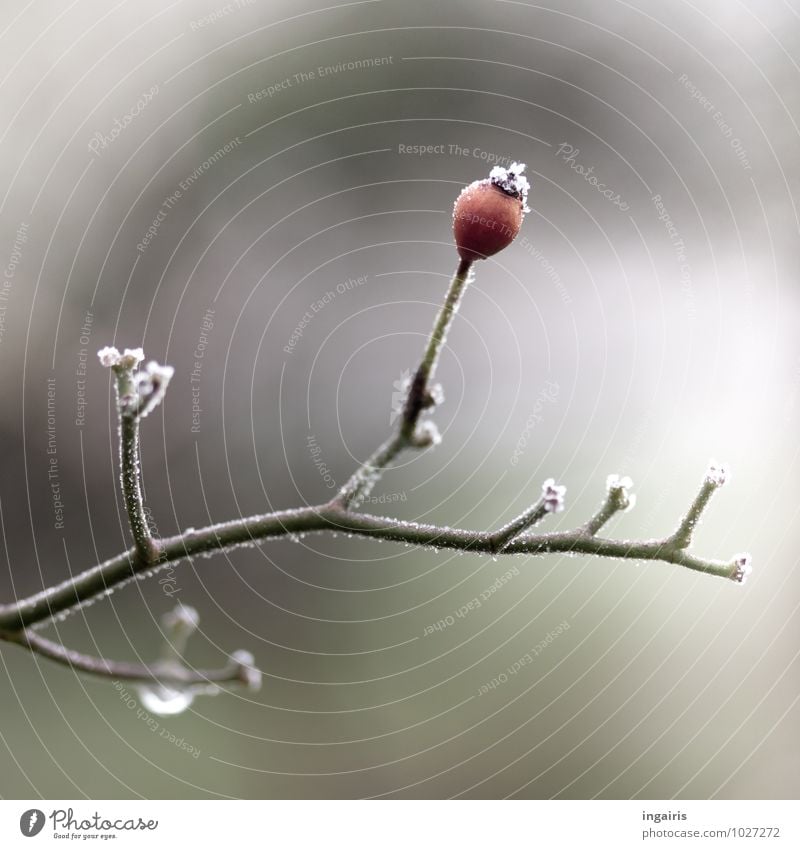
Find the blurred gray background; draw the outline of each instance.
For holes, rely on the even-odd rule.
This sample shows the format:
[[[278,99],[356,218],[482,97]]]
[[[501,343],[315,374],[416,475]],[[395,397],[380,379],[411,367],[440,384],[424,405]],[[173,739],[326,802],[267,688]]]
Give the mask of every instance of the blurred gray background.
[[[616,536],[647,537],[667,534],[689,502],[711,456],[730,463],[733,479],[715,498],[696,539],[698,552],[723,559],[750,550],[755,574],[745,587],[670,566],[555,556],[500,560],[326,536],[279,542],[177,567],[169,579],[137,583],[42,633],[77,649],[121,659],[153,659],[161,645],[160,617],[178,601],[197,607],[203,620],[187,656],[196,665],[219,665],[233,648],[252,649],[265,676],[262,692],[198,699],[188,712],[147,723],[108,681],[89,680],[7,645],[0,646],[0,795],[7,797],[528,797],[619,798],[796,797],[798,793],[798,420],[798,178],[800,14],[789,2],[405,2],[295,3],[258,1],[3,3],[1,8],[0,279],[2,598],[27,595],[129,545],[119,497],[110,385],[94,354],[102,345],[136,346],[177,369],[164,408],[144,422],[143,459],[147,503],[159,534],[270,509],[323,501],[389,432],[396,383],[414,367],[455,263],[449,217],[459,187],[486,174],[492,161],[528,163],[532,209],[514,246],[479,266],[439,369],[447,401],[435,414],[445,441],[434,451],[407,457],[376,489],[375,512],[485,530],[530,505],[549,476],[568,486],[568,507],[549,527],[579,525],[597,505],[612,471],[634,478],[639,504],[609,529]],[[512,676],[507,669],[553,632],[546,649]],[[55,457],[63,516],[54,510],[50,460]],[[482,606],[459,618],[455,611],[484,594]],[[607,197],[578,171],[579,164],[609,189]]]

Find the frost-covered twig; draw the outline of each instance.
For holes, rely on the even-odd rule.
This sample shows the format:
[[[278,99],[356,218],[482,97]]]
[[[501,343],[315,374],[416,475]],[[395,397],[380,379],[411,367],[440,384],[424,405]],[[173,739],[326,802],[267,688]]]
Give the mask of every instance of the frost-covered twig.
[[[219,669],[211,670],[197,670],[169,665],[163,665],[159,662],[147,665],[116,661],[77,652],[45,638],[33,631],[27,630],[4,637],[9,641],[21,645],[35,653],[81,672],[96,676],[108,677],[139,682],[152,682],[168,684],[223,683],[242,682],[242,671],[240,663],[230,663]]]
[[[552,478],[543,483],[541,498],[533,505],[513,520],[489,536],[492,550],[498,552],[502,551],[529,528],[535,525],[550,513],[560,512],[564,506],[564,496],[567,488],[555,484]]]
[[[635,504],[635,495],[629,492],[633,485],[631,479],[614,474],[607,477],[607,492],[605,500],[598,511],[584,526],[585,532],[590,535],[594,535],[617,513],[632,509]]]
[[[699,522],[701,516],[714,492],[726,482],[728,475],[726,468],[715,461],[711,461],[699,491],[691,506],[670,539],[672,544],[678,548],[688,548],[691,543],[694,530]]]
[[[111,660],[74,651],[48,639],[29,629],[3,634],[3,638],[23,646],[34,653],[83,673],[98,676],[171,687],[181,687],[198,684],[202,685],[240,683],[257,690],[260,685],[260,675],[253,667],[252,655],[242,651],[234,652],[223,667],[216,669],[196,669],[188,666],[181,660],[186,640],[196,627],[198,621],[196,612],[189,608],[180,607],[164,617],[165,627],[170,633],[166,643],[163,657],[149,665]]]
[[[446,340],[447,334],[457,311],[463,295],[474,276],[472,259],[461,259],[454,274],[445,299],[436,320],[422,359],[412,380],[404,407],[400,427],[401,434],[409,442],[413,442],[417,434],[417,426],[422,411],[434,405],[435,397],[430,390],[430,382],[434,376],[440,355]]]
[[[253,688],[261,681],[250,654],[235,652],[226,668],[214,671],[190,670],[182,661],[183,643],[197,622],[183,607],[164,623],[174,633],[168,655],[150,666],[121,663],[75,653],[38,635],[30,628],[72,611],[140,576],[196,555],[226,551],[252,542],[306,533],[343,530],[357,536],[481,554],[520,554],[536,556],[552,553],[582,554],[638,561],[660,561],[743,583],[750,571],[750,555],[741,554],[728,561],[704,559],[689,553],[693,531],[713,492],[726,481],[724,469],[712,464],[694,501],[675,532],[662,539],[638,541],[605,539],[597,534],[616,513],[632,508],[631,479],[610,475],[602,507],[587,521],[572,530],[535,534],[529,530],[548,514],[562,510],[565,488],[546,480],[540,500],[510,522],[494,532],[441,527],[360,513],[355,509],[400,452],[409,447],[424,448],[439,441],[434,422],[421,419],[422,413],[439,402],[438,388],[431,385],[439,355],[476,261],[497,252],[510,243],[518,231],[526,207],[527,181],[521,176],[523,168],[515,163],[510,169],[494,168],[489,180],[475,182],[461,193],[454,209],[454,229],[460,261],[408,392],[398,430],[358,468],[332,501],[315,506],[273,512],[213,525],[156,541],[151,536],[142,505],[138,442],[138,423],[161,401],[173,369],[150,363],[143,371],[135,371],[144,358],[141,348],[120,353],[109,347],[100,352],[101,362],[115,371],[123,493],[134,539],[134,547],[55,586],[12,604],[0,605],[0,638],[85,672],[152,684],[139,692],[149,705],[186,706],[195,694],[223,681],[238,680]]]
[[[451,281],[444,303],[439,312],[421,361],[410,384],[396,433],[379,447],[353,474],[340,490],[336,500],[347,508],[355,508],[365,499],[390,463],[407,447],[426,448],[437,444],[440,438],[435,424],[431,421],[420,422],[421,414],[438,403],[441,397],[440,389],[431,386],[440,354],[461,299],[472,277],[472,260],[461,259]]]
[[[749,575],[749,558],[742,554],[729,561],[710,560],[697,557],[675,545],[671,537],[645,541],[608,539],[590,533],[585,524],[573,530],[538,534],[520,533],[498,550],[496,533],[420,524],[355,512],[333,502],[316,506],[273,512],[209,526],[184,534],[162,539],[158,564],[131,564],[132,551],[125,552],[66,581],[15,604],[0,606],[0,631],[9,632],[44,622],[59,614],[77,609],[83,604],[130,580],[135,573],[150,572],[196,555],[229,550],[258,541],[315,532],[344,530],[354,535],[402,542],[433,549],[449,548],[473,553],[541,555],[556,552],[569,552],[624,559],[663,561],[739,582]]]

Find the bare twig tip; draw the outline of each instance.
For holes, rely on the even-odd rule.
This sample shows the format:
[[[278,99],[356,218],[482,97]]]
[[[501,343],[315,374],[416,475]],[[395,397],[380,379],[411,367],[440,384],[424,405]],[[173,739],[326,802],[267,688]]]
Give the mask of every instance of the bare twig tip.
[[[102,366],[109,368],[127,370],[131,370],[137,367],[144,359],[144,353],[142,348],[138,348],[132,349],[126,348],[121,355],[116,347],[108,346],[98,350],[98,357]]]
[[[622,512],[628,512],[635,506],[636,500],[636,495],[629,490],[633,487],[633,482],[630,477],[616,474],[612,474],[607,477],[606,484],[609,497],[613,499],[616,509]]]
[[[254,666],[255,662],[253,655],[249,652],[245,650],[237,650],[230,656],[239,681],[246,686],[249,691],[256,692],[261,688],[263,675],[260,670]]]
[[[707,470],[705,479],[708,483],[717,487],[724,485],[729,480],[730,474],[729,470],[725,464],[722,464],[712,459]]]

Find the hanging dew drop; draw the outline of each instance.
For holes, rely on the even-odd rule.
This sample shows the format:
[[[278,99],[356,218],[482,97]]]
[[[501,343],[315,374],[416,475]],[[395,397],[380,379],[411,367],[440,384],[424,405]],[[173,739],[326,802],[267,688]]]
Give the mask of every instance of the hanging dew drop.
[[[185,711],[193,703],[194,697],[192,693],[186,690],[177,690],[161,685],[143,686],[138,688],[139,697],[144,708],[154,714],[165,716],[176,715]]]

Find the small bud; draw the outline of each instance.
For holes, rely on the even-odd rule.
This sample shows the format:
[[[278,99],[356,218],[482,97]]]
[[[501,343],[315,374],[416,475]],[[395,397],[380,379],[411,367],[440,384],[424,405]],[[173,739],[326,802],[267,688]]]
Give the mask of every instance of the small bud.
[[[711,460],[706,473],[706,478],[707,482],[717,487],[724,485],[729,477],[729,472],[723,464],[718,463],[714,460]]]
[[[626,512],[630,510],[635,506],[636,500],[636,495],[629,490],[633,487],[633,483],[630,477],[612,474],[607,477],[606,485],[608,494],[615,499],[617,509]]]
[[[484,259],[495,254],[509,245],[518,233],[527,208],[528,179],[522,175],[526,165],[514,163],[508,169],[497,166],[492,169],[489,178],[474,182],[462,190],[454,205],[453,228],[458,254],[464,260]]]
[[[114,347],[108,346],[98,350],[98,357],[100,362],[103,367],[110,368],[114,366],[119,362],[120,356],[119,350]]]
[[[547,512],[552,513],[561,512],[564,508],[564,498],[566,491],[566,487],[562,485],[556,485],[554,479],[550,478],[543,483],[542,490],[542,496],[544,503],[544,508]]]
[[[162,366],[152,360],[147,365],[144,370],[137,373],[135,377],[137,393],[140,400],[138,415],[143,418],[159,405],[163,399],[170,381],[174,374],[174,368],[170,366]]]
[[[127,369],[135,369],[144,360],[145,356],[142,348],[138,348],[134,349],[126,349],[120,356],[116,365],[118,368]]]

